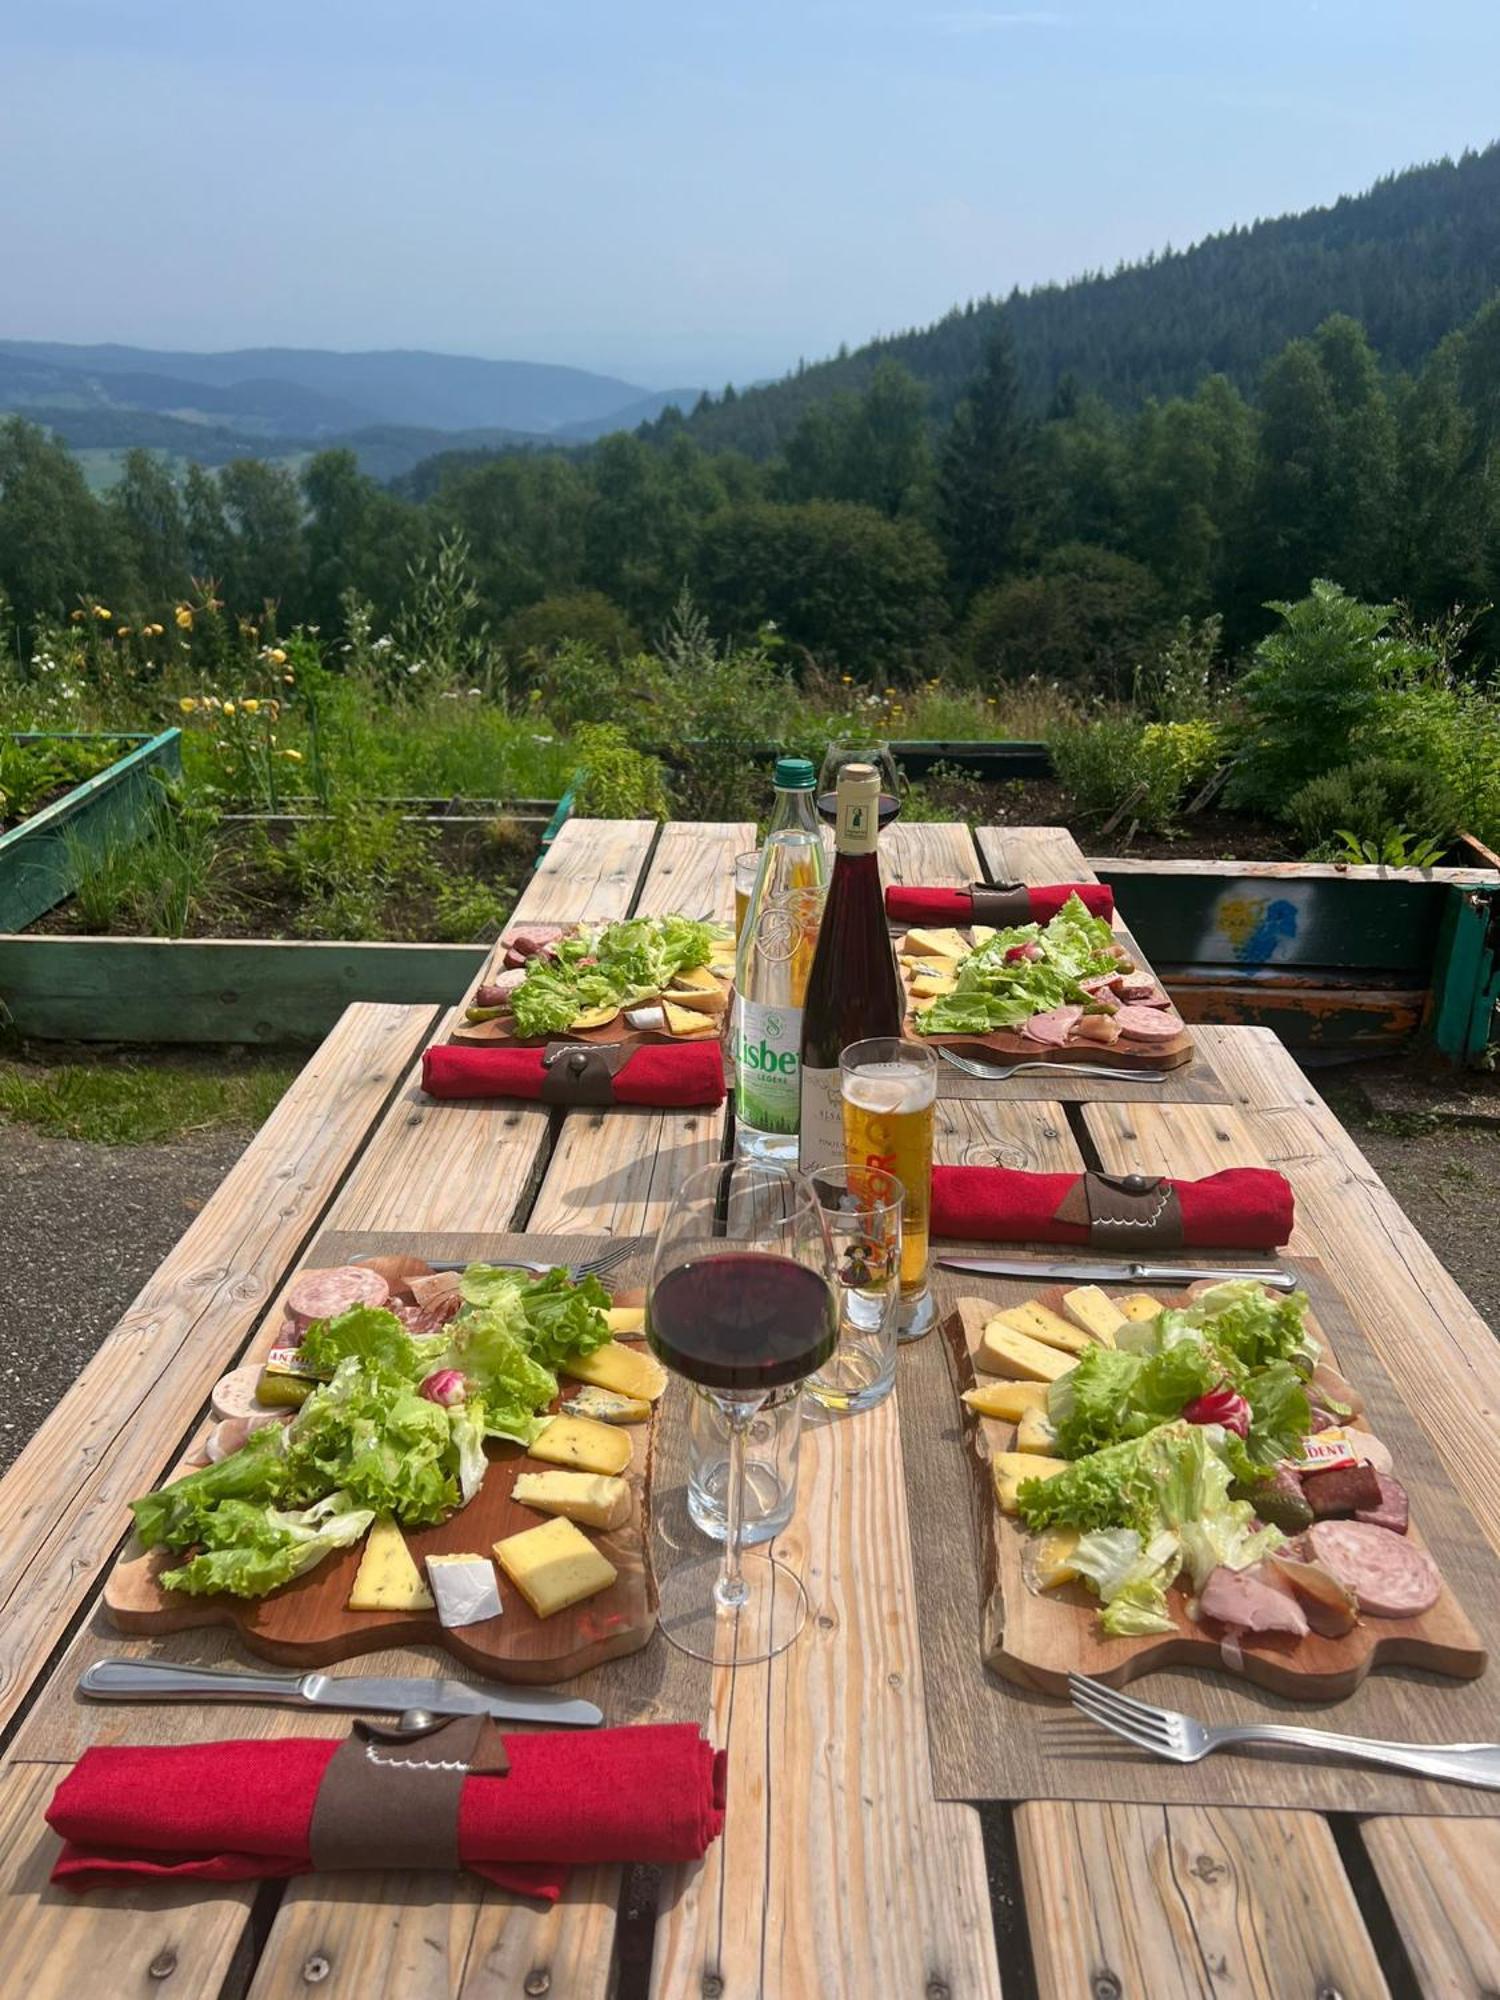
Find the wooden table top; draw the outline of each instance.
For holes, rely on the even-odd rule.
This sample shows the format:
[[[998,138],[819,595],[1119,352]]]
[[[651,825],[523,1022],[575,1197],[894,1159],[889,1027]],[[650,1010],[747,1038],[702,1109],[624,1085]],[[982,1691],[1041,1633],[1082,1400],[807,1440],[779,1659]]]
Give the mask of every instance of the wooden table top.
[[[936,1794],[896,1400],[852,1421],[805,1427],[799,1512],[778,1551],[804,1573],[814,1610],[803,1639],[774,1663],[704,1676],[700,1719],[730,1756],[728,1826],[704,1863],[648,1882],[611,1867],[577,1869],[561,1903],[547,1911],[464,1877],[359,1874],[264,1885],[111,1888],[77,1900],[45,1884],[56,1846],[40,1814],[65,1765],[102,1732],[148,1741],[160,1710],[84,1708],[73,1689],[88,1658],[136,1649],[211,1660],[227,1642],[207,1634],[132,1643],[102,1625],[96,1595],[127,1524],[123,1503],[169,1467],[198,1422],[208,1386],[239,1352],[320,1230],[650,1232],[684,1174],[719,1152],[722,1114],[429,1103],[417,1088],[415,1055],[442,1025],[428,1008],[352,1008],[251,1152],[0,1486],[0,1867],[7,1990],[34,1996],[346,1996],[705,2000],[999,2000],[1159,2000],[1491,1994],[1500,1987],[1500,1826],[1495,1819],[1325,1818],[1313,1812],[1037,1802],[976,1810]],[[1219,1093],[1212,1102],[1136,1100],[1123,1085],[1062,1103],[1043,1076],[939,1105],[939,1150],[1042,1167],[1093,1162],[1195,1175],[1228,1163],[1277,1165],[1292,1181],[1299,1208],[1294,1250],[1323,1260],[1491,1543],[1500,1549],[1500,1355],[1491,1335],[1304,1076],[1265,1030],[1198,1028]],[[531,881],[517,915],[550,921],[674,910],[724,916],[732,909],[730,858],[754,842],[750,826],[572,821]],[[1088,866],[1064,830],[896,825],[881,842],[890,875],[914,882],[1086,879]],[[261,1710],[238,1733],[306,1730],[297,1713]],[[632,1675],[631,1714],[652,1713],[649,1675]]]

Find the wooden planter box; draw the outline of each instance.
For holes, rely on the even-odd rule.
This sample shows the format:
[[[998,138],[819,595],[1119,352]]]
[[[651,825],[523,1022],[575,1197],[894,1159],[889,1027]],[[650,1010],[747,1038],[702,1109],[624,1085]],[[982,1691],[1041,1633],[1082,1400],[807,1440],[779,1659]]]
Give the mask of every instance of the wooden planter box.
[[[156,735],[106,733],[86,740],[119,743],[120,754],[113,763],[0,837],[0,933],[19,930],[69,895],[77,885],[79,859],[101,852],[109,841],[133,842],[140,837],[156,774],[175,777],[181,773],[180,731],[174,727]],[[40,742],[67,732],[24,732],[16,736],[20,742]]]
[[[1119,912],[1189,1020],[1270,1026],[1299,1055],[1337,1057],[1381,1054],[1425,1030],[1440,1052],[1456,1062],[1473,1062],[1485,1049],[1500,982],[1500,872],[1483,866],[1423,870],[1297,863],[1258,863],[1104,857],[1091,865],[1114,889]]]

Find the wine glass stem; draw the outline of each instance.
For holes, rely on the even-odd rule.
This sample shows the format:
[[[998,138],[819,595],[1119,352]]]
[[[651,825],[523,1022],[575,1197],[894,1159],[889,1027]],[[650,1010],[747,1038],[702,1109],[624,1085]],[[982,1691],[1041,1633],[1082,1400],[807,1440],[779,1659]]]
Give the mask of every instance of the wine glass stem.
[[[742,1533],[746,1443],[750,1427],[760,1403],[723,1399],[721,1403],[729,1430],[729,1449],[725,1504],[726,1529],[723,1564],[715,1589],[715,1600],[720,1610],[731,1611],[742,1608],[749,1594],[742,1572]]]

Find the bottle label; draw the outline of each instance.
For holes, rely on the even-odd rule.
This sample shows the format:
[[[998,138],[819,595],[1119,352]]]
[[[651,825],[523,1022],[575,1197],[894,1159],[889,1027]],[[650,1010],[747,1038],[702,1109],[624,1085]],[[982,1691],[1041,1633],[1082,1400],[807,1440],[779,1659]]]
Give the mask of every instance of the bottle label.
[[[801,1070],[801,1112],[799,1166],[804,1173],[822,1168],[842,1166],[846,1159],[842,1099],[842,1074],[839,1068],[817,1068],[804,1064]]]
[[[791,1135],[798,1131],[800,1104],[800,1047],[803,1009],[796,1006],[761,1003],[742,998],[739,1005],[736,1108],[740,1121],[757,1130]]]
[[[839,853],[857,855],[876,851],[879,822],[879,782],[872,772],[868,784],[846,783],[840,787],[837,800],[836,847]]]

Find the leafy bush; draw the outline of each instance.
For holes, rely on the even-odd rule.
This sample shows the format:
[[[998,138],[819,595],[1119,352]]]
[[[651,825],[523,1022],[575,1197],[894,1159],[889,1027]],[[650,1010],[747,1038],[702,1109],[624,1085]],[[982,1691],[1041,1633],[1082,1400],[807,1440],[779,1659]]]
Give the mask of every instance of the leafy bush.
[[[715,820],[759,817],[769,800],[766,774],[747,754],[754,745],[780,742],[795,698],[786,673],[777,660],[774,634],[762,632],[753,643],[736,646],[714,642],[707,623],[685,591],[679,598],[658,643],[657,656],[664,672],[659,743],[674,767],[673,792],[676,809],[686,818]]]
[[[514,900],[490,884],[471,876],[445,876],[438,886],[436,897],[436,930],[441,941],[452,943],[487,941],[497,937],[512,909]]]
[[[1058,778],[1071,794],[1079,814],[1104,820],[1117,813],[1148,830],[1169,830],[1185,803],[1217,766],[1220,754],[1218,732],[1210,722],[1142,723],[1130,717],[1105,715],[1082,726],[1056,731],[1049,742]]]
[[[1361,839],[1347,829],[1339,829],[1331,857],[1357,864],[1401,868],[1430,869],[1441,861],[1445,845],[1439,840],[1417,836],[1399,828],[1388,828],[1380,838]]]
[[[1307,849],[1318,848],[1346,833],[1356,842],[1380,842],[1392,828],[1406,829],[1419,838],[1446,838],[1455,828],[1455,800],[1446,774],[1435,767],[1388,757],[1368,757],[1323,773],[1304,784],[1286,803],[1285,816]]]
[[[666,672],[657,656],[638,653],[624,659],[609,655],[588,641],[570,640],[562,643],[540,674],[537,689],[548,717],[563,727],[608,723],[623,727],[634,741],[653,741],[661,734]]]
[[[26,818],[55,793],[59,793],[99,773],[120,755],[124,746],[116,744],[102,745],[63,738],[28,744],[0,736],[0,827]]]
[[[541,665],[570,643],[585,646],[613,661],[642,652],[642,639],[624,611],[600,591],[582,590],[543,598],[511,614],[500,627],[500,638],[508,653],[524,662],[533,657]]]
[[[578,730],[576,739],[582,769],[575,795],[575,810],[584,817],[667,819],[669,811],[663,772],[659,760],[632,747],[623,730],[612,724],[588,724]]]
[[[1185,617],[1179,620],[1171,636],[1153,656],[1135,668],[1133,700],[1160,718],[1173,721],[1207,720],[1216,708],[1223,618],[1216,613],[1199,621]]]
[[[92,931],[107,932],[125,927],[146,936],[182,938],[204,912],[221,866],[218,810],[182,789],[164,786],[148,807],[145,836],[134,844],[109,836],[97,853],[67,840],[79,879],[73,902]]]
[[[983,592],[974,600],[959,643],[971,677],[983,683],[1032,677],[1118,693],[1127,683],[1130,667],[1150,648],[1163,626],[1160,585],[1148,569],[1124,556],[1084,544],[1067,544],[1049,553],[1038,575],[1011,578]]]

